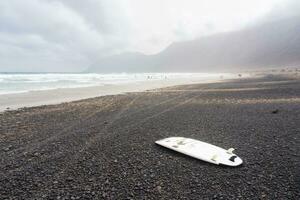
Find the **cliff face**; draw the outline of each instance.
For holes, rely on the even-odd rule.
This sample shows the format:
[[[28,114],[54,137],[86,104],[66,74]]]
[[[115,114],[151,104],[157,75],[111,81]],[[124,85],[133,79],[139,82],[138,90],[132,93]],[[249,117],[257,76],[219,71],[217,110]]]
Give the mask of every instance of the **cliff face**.
[[[155,55],[145,55],[137,53],[126,53],[105,58],[96,63],[89,68],[89,71],[96,72],[146,72],[150,71],[155,72],[180,72],[178,71],[195,72],[224,71],[239,70],[255,69],[273,67],[280,67],[294,65],[300,65],[300,17],[292,17],[294,18],[284,19],[279,21],[269,22],[238,31],[217,34],[191,41],[175,43],[171,44],[167,49]]]

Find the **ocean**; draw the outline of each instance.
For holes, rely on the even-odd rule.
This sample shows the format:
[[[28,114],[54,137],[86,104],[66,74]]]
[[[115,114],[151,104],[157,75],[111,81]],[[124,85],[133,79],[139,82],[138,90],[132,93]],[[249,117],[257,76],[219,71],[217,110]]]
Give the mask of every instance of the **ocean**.
[[[0,73],[0,95],[5,94],[22,93],[31,91],[46,90],[65,88],[74,88],[95,86],[114,85],[130,83],[136,83],[146,81],[169,80],[196,78],[200,80],[206,80],[219,78],[222,76],[230,76],[230,74],[219,74],[197,73],[130,73],[108,74],[86,73]]]

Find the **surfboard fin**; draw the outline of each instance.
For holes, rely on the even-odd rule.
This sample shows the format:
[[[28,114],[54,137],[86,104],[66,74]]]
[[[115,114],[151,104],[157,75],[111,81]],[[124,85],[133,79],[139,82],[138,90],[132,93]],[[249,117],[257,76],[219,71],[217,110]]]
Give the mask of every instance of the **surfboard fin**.
[[[233,154],[233,151],[236,149],[232,148],[229,148],[227,151],[228,154]]]

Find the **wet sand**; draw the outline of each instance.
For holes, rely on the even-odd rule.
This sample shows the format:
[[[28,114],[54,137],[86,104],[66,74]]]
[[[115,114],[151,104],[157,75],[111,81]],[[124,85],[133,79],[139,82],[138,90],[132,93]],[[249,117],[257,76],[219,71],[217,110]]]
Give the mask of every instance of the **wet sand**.
[[[264,78],[236,80],[219,83],[196,84],[172,87],[148,91],[107,96],[60,104],[28,108],[0,113],[0,199],[299,199],[300,169],[299,123],[300,117],[300,79],[277,76],[269,76]],[[191,158],[156,145],[154,141],[171,136],[180,136],[194,138],[226,148],[234,147],[244,162],[242,166],[234,168],[215,165]]]
[[[80,87],[74,88],[65,88],[46,90],[38,90],[21,93],[7,94],[0,94],[0,112],[7,110],[12,110],[24,107],[31,107],[35,106],[55,104],[73,101],[102,96],[110,95],[123,94],[127,92],[139,92],[159,88],[172,86],[185,84],[204,83],[220,81],[225,80],[218,77],[206,77],[208,78],[200,77],[187,77],[185,78],[167,79],[142,81],[130,83],[114,84],[110,84],[99,86]],[[238,78],[238,76],[233,74],[226,74],[227,79],[232,78]],[[248,74],[244,74],[244,76],[249,76]]]

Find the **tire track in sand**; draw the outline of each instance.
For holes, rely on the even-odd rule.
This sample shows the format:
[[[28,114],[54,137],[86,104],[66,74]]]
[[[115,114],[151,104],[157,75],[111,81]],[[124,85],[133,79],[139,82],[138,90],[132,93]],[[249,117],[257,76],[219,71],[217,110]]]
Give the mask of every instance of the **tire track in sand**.
[[[99,134],[95,135],[94,137],[90,137],[88,143],[86,143],[84,147],[80,149],[77,153],[72,155],[69,159],[68,157],[69,162],[65,163],[64,168],[59,172],[57,172],[51,176],[51,179],[47,179],[47,182],[42,189],[41,187],[40,191],[36,194],[35,198],[39,198],[41,194],[49,194],[49,192],[51,192],[46,189],[47,188],[51,185],[53,181],[65,180],[69,174],[65,173],[69,169],[71,169],[73,165],[77,163],[82,156],[83,156],[84,152],[91,148],[93,144],[95,144],[101,137],[102,141],[104,141],[106,137],[110,137],[113,135],[109,134],[111,135],[106,134],[109,127],[108,125],[107,128]],[[133,127],[139,124],[142,124],[152,119],[162,115],[177,108],[186,104],[192,101],[197,96],[190,98],[173,106],[171,106],[159,112],[142,119],[139,121],[122,128],[126,129],[127,128]],[[122,115],[126,110],[126,108],[121,111],[116,119],[122,116]],[[113,122],[109,125],[112,126],[114,122]],[[156,105],[150,107],[154,108]]]

